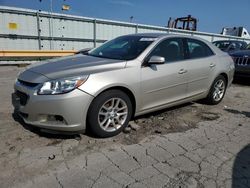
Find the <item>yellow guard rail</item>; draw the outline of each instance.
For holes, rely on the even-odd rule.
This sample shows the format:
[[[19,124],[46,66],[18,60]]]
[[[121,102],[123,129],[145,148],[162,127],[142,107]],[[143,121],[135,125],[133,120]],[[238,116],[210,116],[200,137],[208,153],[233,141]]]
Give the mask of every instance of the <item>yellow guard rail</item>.
[[[34,57],[59,57],[63,56],[72,55],[77,51],[73,50],[0,50],[0,57]]]

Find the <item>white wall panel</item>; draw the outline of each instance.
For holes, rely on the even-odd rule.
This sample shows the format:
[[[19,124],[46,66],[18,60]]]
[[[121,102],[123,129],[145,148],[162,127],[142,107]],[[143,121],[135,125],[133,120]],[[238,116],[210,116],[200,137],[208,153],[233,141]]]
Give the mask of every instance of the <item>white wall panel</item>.
[[[131,27],[119,25],[114,25],[99,23],[97,23],[96,30],[96,35],[97,39],[104,40],[109,40],[118,36],[129,34],[135,33],[136,31],[135,27]]]
[[[33,39],[14,39],[4,38],[0,38],[0,50],[38,50],[38,41]]]
[[[55,37],[59,37],[78,38],[84,38],[89,39],[94,37],[93,34],[93,23],[89,22],[85,22],[69,20],[61,19],[53,19],[52,26],[53,24],[53,36]],[[41,29],[43,29],[42,27]]]
[[[8,13],[0,13],[0,33],[3,34],[13,34],[26,35],[37,36],[38,32],[37,31],[36,22],[37,24],[36,16],[25,15]],[[16,26],[16,28],[11,28],[9,24],[15,24]]]

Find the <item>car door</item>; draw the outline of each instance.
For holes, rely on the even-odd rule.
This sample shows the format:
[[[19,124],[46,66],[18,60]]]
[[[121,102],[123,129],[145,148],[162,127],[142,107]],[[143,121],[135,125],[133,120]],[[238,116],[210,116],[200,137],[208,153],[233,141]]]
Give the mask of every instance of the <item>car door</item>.
[[[215,70],[216,63],[216,59],[212,50],[203,42],[199,40],[193,39],[186,39],[185,45],[187,49],[188,56],[187,65],[188,87],[187,95],[190,97],[201,94],[209,89],[210,85],[209,81]]]
[[[186,63],[184,60],[183,39],[179,38],[169,38],[160,42],[149,54],[145,59],[146,65],[141,68],[141,111],[145,110],[163,105],[169,103],[180,100],[186,97],[187,85],[186,67]],[[153,56],[159,56],[165,58],[165,64],[155,64],[147,65],[147,61]]]

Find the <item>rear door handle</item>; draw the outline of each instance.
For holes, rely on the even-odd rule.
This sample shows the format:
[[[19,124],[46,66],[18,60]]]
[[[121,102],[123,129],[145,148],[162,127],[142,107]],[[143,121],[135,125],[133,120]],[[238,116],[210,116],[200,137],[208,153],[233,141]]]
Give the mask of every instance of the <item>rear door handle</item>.
[[[183,74],[187,72],[187,70],[181,69],[181,71],[180,69],[178,73],[180,74]]]
[[[216,66],[214,63],[211,63],[210,66],[210,68],[212,68]]]

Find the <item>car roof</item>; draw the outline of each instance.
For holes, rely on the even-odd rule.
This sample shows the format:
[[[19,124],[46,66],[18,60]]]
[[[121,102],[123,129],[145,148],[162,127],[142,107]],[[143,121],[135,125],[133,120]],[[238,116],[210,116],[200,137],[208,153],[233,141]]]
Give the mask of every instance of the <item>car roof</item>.
[[[173,37],[186,38],[191,39],[195,39],[201,41],[205,43],[217,54],[223,53],[225,52],[223,52],[218,48],[208,41],[202,38],[194,36],[187,35],[181,34],[176,34],[160,33],[139,33],[135,34],[129,34],[125,36],[131,36],[148,37],[150,37],[159,39],[164,38],[170,37],[169,38]]]
[[[163,36],[170,36],[170,34],[164,33],[138,33],[136,34],[129,34],[129,36],[137,36],[146,37],[150,37],[159,38]]]
[[[217,43],[222,42],[226,42],[233,43],[231,42],[238,43],[247,43],[245,41],[231,40],[220,40],[216,41],[213,41],[213,43],[215,43],[219,42]]]
[[[136,36],[143,37],[147,37],[151,38],[150,37],[159,39],[161,38],[165,38],[170,37],[168,38],[175,37],[183,38],[194,39],[199,40],[204,42],[210,46],[211,47],[209,44],[210,42],[202,38],[194,36],[189,35],[177,34],[160,33],[159,33],[139,33],[135,34],[129,34],[125,36]]]
[[[159,33],[139,33],[135,34],[129,34],[125,36],[132,36],[147,37],[157,38],[172,37],[180,37],[185,38],[196,39],[204,41],[204,39],[197,37],[189,35],[177,34],[160,33]],[[207,40],[206,42],[208,42]]]

